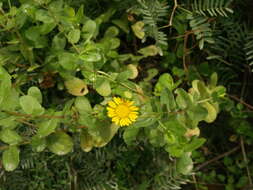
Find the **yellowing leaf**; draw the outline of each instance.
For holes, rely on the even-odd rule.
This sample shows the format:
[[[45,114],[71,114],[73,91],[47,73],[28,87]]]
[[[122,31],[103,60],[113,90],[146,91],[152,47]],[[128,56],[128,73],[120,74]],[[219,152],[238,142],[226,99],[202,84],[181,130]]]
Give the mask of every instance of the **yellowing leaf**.
[[[150,56],[154,56],[158,54],[159,52],[159,51],[158,47],[154,45],[149,45],[151,46],[148,46],[139,50],[138,52],[145,56],[146,57]]]
[[[93,145],[93,141],[94,142],[92,137],[87,131],[83,131],[81,134],[80,139],[80,144],[81,148],[84,152],[88,152],[92,149]]]
[[[138,39],[143,39],[145,35],[145,32],[143,31],[144,23],[141,21],[136,22],[134,25],[131,26],[131,27],[136,37],[140,38]]]
[[[132,64],[129,64],[127,67],[128,70],[130,70],[132,74],[129,78],[131,79],[135,79],[138,75],[138,70],[136,66]]]
[[[84,81],[78,78],[74,78],[65,82],[65,85],[69,93],[75,96],[83,96],[87,94],[88,93],[88,89],[87,86]]]
[[[202,105],[208,112],[208,114],[206,118],[205,119],[206,122],[209,123],[213,122],[216,118],[217,116],[217,111],[214,105],[211,104],[207,102],[203,102],[205,103],[202,103]]]
[[[200,132],[199,128],[196,128],[192,129],[188,129],[186,133],[185,134],[186,137],[199,136]]]

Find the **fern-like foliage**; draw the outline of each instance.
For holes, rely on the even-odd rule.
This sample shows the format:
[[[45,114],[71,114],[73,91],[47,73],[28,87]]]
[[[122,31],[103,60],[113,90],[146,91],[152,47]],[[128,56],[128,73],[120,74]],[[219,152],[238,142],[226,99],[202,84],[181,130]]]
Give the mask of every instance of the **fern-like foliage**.
[[[166,2],[161,2],[157,0],[137,0],[139,4],[140,5],[139,10],[143,18],[143,21],[145,25],[145,31],[147,35],[155,39],[156,41],[156,45],[161,46],[167,46],[167,37],[165,33],[159,30],[159,23],[164,21],[164,20],[168,14],[168,9],[169,7]]]
[[[231,67],[233,67],[239,71],[243,71],[243,69],[242,65],[246,65],[251,64],[252,66],[253,58],[253,45],[252,40],[253,38],[248,29],[246,25],[239,22],[233,19],[231,19],[227,18],[227,19],[219,21],[217,24],[215,35],[215,44],[211,45],[209,49],[211,50],[211,55],[210,53],[209,59],[216,58],[225,60],[229,63]]]
[[[206,16],[213,16],[211,17],[217,16],[221,16],[228,17],[228,14],[226,13],[233,13],[233,10],[230,8],[229,7],[231,3],[231,0],[228,1],[224,0],[194,0],[194,2],[192,4],[192,8],[193,12],[194,12],[201,15]]]
[[[213,31],[207,17],[199,15],[189,15],[188,18],[190,20],[189,24],[193,32],[196,36],[196,38],[199,42],[199,48],[202,49],[204,48],[204,44],[207,42],[208,43],[214,43],[213,35]]]
[[[189,181],[187,178],[187,176],[183,176],[183,175],[178,173],[176,168],[176,164],[175,160],[171,160],[167,167],[166,167],[162,169],[161,167],[160,171],[155,177],[154,189],[161,190],[176,190],[181,189],[181,186]],[[159,161],[158,161],[157,163],[162,165],[166,163],[161,164]]]
[[[252,65],[253,67],[253,34],[249,34],[246,38],[246,42],[245,45],[244,50],[246,54],[246,59],[251,67]],[[253,69],[252,70],[253,72]]]

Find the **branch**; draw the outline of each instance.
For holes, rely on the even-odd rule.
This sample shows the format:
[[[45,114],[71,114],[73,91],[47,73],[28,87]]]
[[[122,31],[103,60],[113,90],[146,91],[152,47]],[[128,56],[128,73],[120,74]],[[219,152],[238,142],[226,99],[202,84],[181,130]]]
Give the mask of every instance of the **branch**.
[[[240,146],[238,146],[234,148],[233,149],[218,156],[213,158],[213,159],[207,161],[202,164],[198,165],[195,169],[195,171],[197,171],[214,162],[218,161],[220,159],[233,153],[240,149]]]
[[[229,97],[239,102],[247,107],[248,109],[253,110],[253,106],[245,102],[239,98],[233,95],[230,95],[228,94]]]
[[[178,6],[177,0],[174,0],[174,6],[170,17],[169,24],[168,26],[172,26],[173,18],[176,10]]]
[[[240,140],[241,149],[243,156],[244,162],[246,163],[246,167],[249,183],[249,185],[252,186],[252,181],[250,171],[248,165],[248,161],[244,145],[243,137],[241,135]]]
[[[44,115],[34,116],[30,114],[25,114],[17,112],[5,111],[1,111],[6,113],[10,115],[12,115],[19,116],[28,118],[26,117],[35,117],[42,118],[55,119],[53,118],[58,119],[56,118],[60,119],[65,117],[63,116],[56,116]]]

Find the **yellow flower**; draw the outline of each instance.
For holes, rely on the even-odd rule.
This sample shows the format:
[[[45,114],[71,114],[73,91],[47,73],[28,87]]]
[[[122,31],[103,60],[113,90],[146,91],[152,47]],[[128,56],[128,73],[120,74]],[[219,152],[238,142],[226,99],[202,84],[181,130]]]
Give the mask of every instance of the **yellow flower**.
[[[138,116],[138,112],[136,112],[140,109],[132,104],[135,102],[131,101],[125,100],[118,97],[114,97],[113,100],[108,102],[108,106],[107,107],[108,113],[107,113],[110,118],[112,118],[112,122],[116,123],[118,125],[123,126],[127,126],[136,121],[136,120]]]

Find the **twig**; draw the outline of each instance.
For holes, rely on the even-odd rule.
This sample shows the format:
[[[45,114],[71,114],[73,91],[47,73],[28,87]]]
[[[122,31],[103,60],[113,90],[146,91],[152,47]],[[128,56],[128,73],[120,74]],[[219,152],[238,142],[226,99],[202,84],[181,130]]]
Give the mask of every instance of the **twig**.
[[[29,114],[25,114],[16,112],[5,111],[1,111],[4,112],[8,114],[17,116],[26,117],[26,118],[29,117],[33,117],[46,118],[51,119],[55,118],[55,119],[59,118],[60,119],[65,117],[63,116],[56,116],[44,115],[34,116]]]
[[[197,171],[214,162],[218,161],[220,159],[233,153],[240,149],[240,146],[238,146],[234,148],[233,149],[218,156],[212,159],[207,161],[202,164],[198,165],[195,169],[195,171]]]
[[[250,172],[248,165],[248,161],[246,153],[244,143],[242,135],[240,138],[240,143],[241,149],[243,156],[244,161],[246,164],[246,168],[249,182],[250,187],[252,184],[252,180]]]
[[[244,105],[248,108],[252,110],[253,110],[253,106],[245,102],[239,98],[233,95],[230,95],[228,94],[229,97],[239,102]]]
[[[174,0],[174,6],[170,17],[169,24],[168,26],[172,26],[173,19],[176,9],[178,6],[177,0]]]
[[[195,186],[195,189],[198,190],[198,183],[196,179],[195,174],[192,174],[193,181]]]
[[[187,45],[188,38],[189,34],[186,34],[184,38],[183,54],[183,63],[184,71],[187,71],[188,70],[186,64],[186,59]]]
[[[172,12],[169,19],[169,23],[164,26],[158,28],[161,29],[166,28],[172,26],[173,18],[176,10],[178,6],[177,0],[174,0],[174,4]]]

